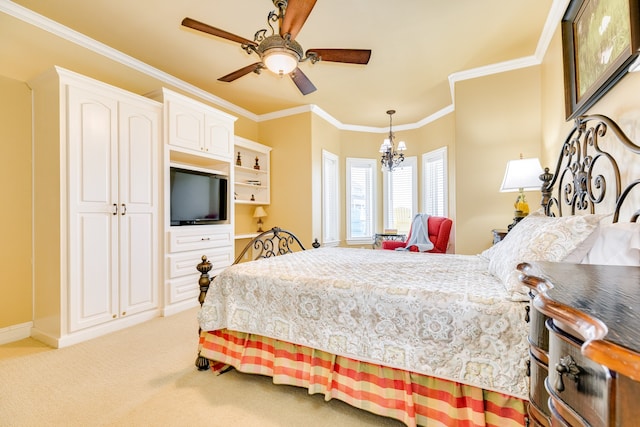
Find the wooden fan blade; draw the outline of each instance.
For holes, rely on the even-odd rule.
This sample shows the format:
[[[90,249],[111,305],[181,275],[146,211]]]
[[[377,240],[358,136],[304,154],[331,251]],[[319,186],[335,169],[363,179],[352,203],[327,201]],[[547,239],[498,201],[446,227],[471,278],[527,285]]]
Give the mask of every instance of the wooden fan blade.
[[[229,74],[222,77],[218,78],[219,81],[227,82],[231,82],[251,72],[254,72],[259,69],[261,69],[265,66],[260,62],[255,63],[237,70]]]
[[[209,34],[215,36],[219,37],[242,44],[245,44],[257,46],[257,43],[248,39],[244,38],[223,30],[213,27],[209,25],[187,17],[183,19],[182,24],[183,26]]]
[[[368,64],[371,54],[371,50],[363,49],[310,49],[305,52],[307,56],[311,53],[317,55],[321,61],[336,62],[359,64]]]
[[[303,72],[298,68],[297,68],[290,74],[291,78],[302,94],[306,95],[315,91],[316,87],[313,84]]]
[[[306,21],[316,2],[316,0],[289,0],[287,6],[280,28],[280,35],[283,36],[288,33],[293,40],[297,35]]]

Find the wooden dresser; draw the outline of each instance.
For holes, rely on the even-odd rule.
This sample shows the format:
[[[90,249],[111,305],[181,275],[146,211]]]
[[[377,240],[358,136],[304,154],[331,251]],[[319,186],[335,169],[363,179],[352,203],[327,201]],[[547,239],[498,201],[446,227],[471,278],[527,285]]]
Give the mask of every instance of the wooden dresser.
[[[528,315],[530,322],[530,426],[640,426],[640,267],[602,266],[539,262],[520,265],[521,279],[531,290],[532,302]]]

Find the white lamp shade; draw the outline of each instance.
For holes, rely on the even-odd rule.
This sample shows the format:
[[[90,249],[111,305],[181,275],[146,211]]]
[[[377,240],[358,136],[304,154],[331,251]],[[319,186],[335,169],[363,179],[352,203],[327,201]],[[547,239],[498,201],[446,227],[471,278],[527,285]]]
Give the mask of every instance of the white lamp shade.
[[[398,151],[402,151],[406,150],[406,145],[404,141],[400,141],[398,144]]]
[[[265,217],[268,215],[262,206],[258,206],[255,210],[253,216],[255,218],[260,218]]]
[[[267,68],[274,73],[280,75],[288,74],[294,70],[297,66],[298,60],[294,55],[294,54],[285,49],[273,48],[264,53],[263,60]]]
[[[522,190],[526,191],[537,190],[541,190],[542,182],[539,177],[543,172],[540,162],[537,158],[512,160],[508,162],[502,184],[500,188],[500,192],[513,192]]]

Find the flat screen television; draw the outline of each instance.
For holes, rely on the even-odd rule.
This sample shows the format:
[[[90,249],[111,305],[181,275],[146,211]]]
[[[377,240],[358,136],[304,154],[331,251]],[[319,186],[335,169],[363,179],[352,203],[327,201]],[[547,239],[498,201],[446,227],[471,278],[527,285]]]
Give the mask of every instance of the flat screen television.
[[[228,179],[221,175],[176,167],[170,167],[170,222],[172,226],[213,224],[227,219],[227,207]]]

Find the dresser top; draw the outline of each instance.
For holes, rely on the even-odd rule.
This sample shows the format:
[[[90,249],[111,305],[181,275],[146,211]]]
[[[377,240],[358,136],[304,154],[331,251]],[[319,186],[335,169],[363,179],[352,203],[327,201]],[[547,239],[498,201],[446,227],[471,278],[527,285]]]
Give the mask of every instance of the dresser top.
[[[565,309],[569,312],[575,310],[603,323],[608,331],[602,339],[640,353],[640,267],[610,266],[543,262],[531,263],[531,268],[525,270],[525,274],[542,279],[542,286],[537,289],[545,294],[546,305],[559,304],[560,310]]]

